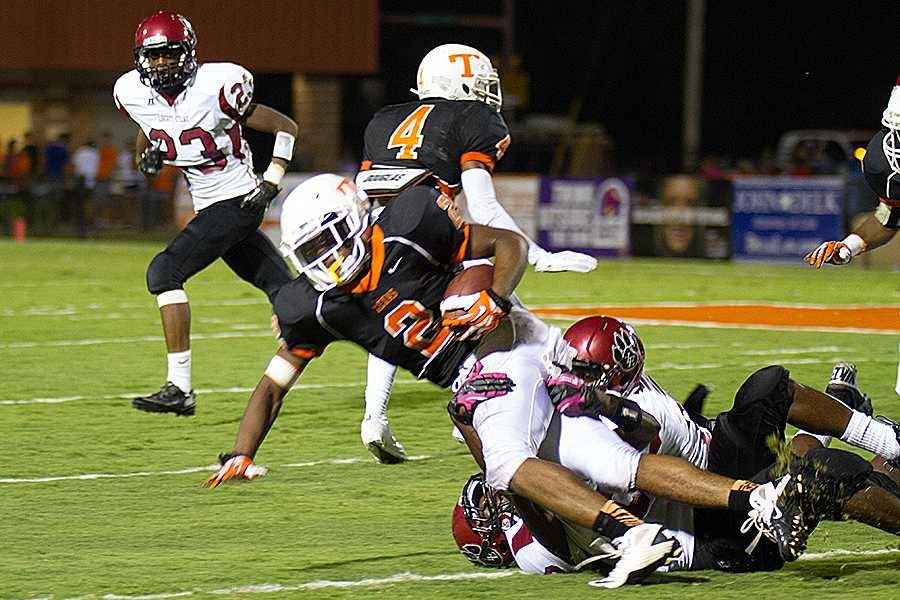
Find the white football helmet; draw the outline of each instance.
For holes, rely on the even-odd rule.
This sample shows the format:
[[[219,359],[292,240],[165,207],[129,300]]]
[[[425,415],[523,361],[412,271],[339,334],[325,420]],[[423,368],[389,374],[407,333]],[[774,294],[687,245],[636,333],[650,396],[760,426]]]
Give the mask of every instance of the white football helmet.
[[[291,192],[284,201],[281,214],[281,253],[293,263],[300,275],[305,276],[317,290],[324,291],[351,281],[367,265],[369,253],[364,235],[370,223],[370,204],[365,195],[359,192],[354,184],[345,178],[331,174],[321,174],[308,179]]]
[[[502,106],[502,96],[498,74],[485,54],[469,46],[458,44],[445,44],[432,49],[422,60],[417,71],[417,89],[411,89],[420,99],[436,97],[452,100],[477,100],[485,103],[499,112]]]
[[[888,128],[889,132],[883,137],[883,149],[888,162],[894,173],[900,173],[900,138],[900,104],[900,80],[898,80],[897,85],[894,86],[887,106],[883,114],[882,125]]]

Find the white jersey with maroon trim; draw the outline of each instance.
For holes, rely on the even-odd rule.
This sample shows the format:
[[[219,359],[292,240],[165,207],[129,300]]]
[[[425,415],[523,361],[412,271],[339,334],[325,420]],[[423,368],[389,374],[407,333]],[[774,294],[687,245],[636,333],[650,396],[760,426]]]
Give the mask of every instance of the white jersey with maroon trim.
[[[216,202],[245,194],[257,188],[258,180],[253,172],[251,150],[241,134],[240,120],[252,102],[253,78],[249,71],[238,65],[230,63],[206,63],[199,66],[195,75],[175,99],[168,99],[152,88],[141,83],[138,72],[133,70],[121,76],[115,83],[113,94],[116,106],[138,124],[152,144],[159,144],[165,163],[180,168],[186,177],[196,212]]]
[[[702,469],[706,469],[711,432],[692,421],[681,404],[670,395],[646,373],[642,374],[637,387],[629,393],[628,397],[639,405],[641,409],[654,417],[660,425],[659,439],[651,445],[651,451],[657,454],[681,457]],[[658,445],[658,449],[653,447]]]

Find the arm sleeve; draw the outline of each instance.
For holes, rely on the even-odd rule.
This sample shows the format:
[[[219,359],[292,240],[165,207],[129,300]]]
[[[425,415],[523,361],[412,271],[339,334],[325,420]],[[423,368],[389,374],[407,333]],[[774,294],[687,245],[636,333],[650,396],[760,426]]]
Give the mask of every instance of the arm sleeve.
[[[469,215],[475,223],[492,227],[513,231],[525,238],[529,246],[529,255],[535,251],[539,251],[540,247],[524,233],[498,201],[490,173],[486,170],[478,168],[473,168],[462,171],[461,180],[466,202],[466,209]]]

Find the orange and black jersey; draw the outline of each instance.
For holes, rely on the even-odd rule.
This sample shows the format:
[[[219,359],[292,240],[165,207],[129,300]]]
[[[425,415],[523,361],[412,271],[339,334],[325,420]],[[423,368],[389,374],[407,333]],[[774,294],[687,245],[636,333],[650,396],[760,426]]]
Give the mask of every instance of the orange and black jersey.
[[[435,98],[386,106],[373,116],[365,131],[362,170],[381,167],[419,168],[430,170],[455,194],[461,181],[461,165],[470,160],[480,161],[491,170],[503,155],[510,142],[509,130],[501,115],[481,101],[453,101]]]
[[[353,341],[369,352],[443,387],[451,385],[463,360],[474,348],[476,342],[460,342],[442,325],[439,305],[456,267],[467,256],[469,227],[460,220],[450,199],[434,189],[420,186],[409,189],[388,204],[373,226],[369,269],[350,290],[346,286],[319,293],[303,275],[285,286],[276,297],[274,308],[281,330],[282,337],[289,351],[306,359],[319,355],[329,343],[339,340]]]

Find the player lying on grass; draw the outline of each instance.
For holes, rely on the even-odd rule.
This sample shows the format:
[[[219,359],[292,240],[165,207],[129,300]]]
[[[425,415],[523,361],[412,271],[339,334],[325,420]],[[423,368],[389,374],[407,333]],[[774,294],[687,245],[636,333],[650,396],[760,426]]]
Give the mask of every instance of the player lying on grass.
[[[835,398],[794,382],[782,367],[769,367],[752,374],[738,391],[732,409],[709,421],[689,413],[643,371],[643,346],[635,331],[620,321],[606,317],[591,317],[574,324],[564,336],[576,351],[570,369],[551,380],[551,395],[561,413],[551,425],[538,456],[561,462],[592,481],[635,514],[674,530],[685,552],[679,568],[743,571],[779,568],[787,556],[768,540],[751,539],[752,531],[734,514],[719,510],[693,509],[641,494],[644,462],[654,453],[686,457],[698,466],[727,476],[765,481],[772,478],[776,456],[770,446],[770,439],[783,441],[786,422],[828,428],[828,420],[843,422],[839,415],[847,412],[873,427],[869,440],[861,444],[851,435],[843,439],[871,447],[876,430],[886,435],[885,447],[896,441],[897,425],[872,420],[868,415],[850,409]],[[888,475],[873,472],[872,465],[856,455],[822,448],[819,441],[807,434],[798,435],[791,446],[799,457],[789,465],[792,476],[802,483],[785,507],[809,531],[822,519],[849,517],[893,533],[900,533],[900,489]],[[480,489],[480,479],[469,479],[454,520],[455,537],[466,555],[475,562],[491,564],[527,548],[519,561],[519,567],[534,571],[572,570],[582,560],[607,554],[610,547],[576,526],[546,517],[531,504],[515,501],[530,529],[523,530],[507,518],[508,547],[494,525],[487,527],[472,510],[481,504],[492,515],[504,513],[489,488]],[[869,402],[855,386],[855,367],[839,363],[826,390],[845,399],[851,406],[871,410]],[[578,471],[579,456],[597,456],[597,438],[614,447],[591,471]],[[637,459],[636,474],[627,466]],[[529,546],[534,538],[540,539],[540,545]],[[884,452],[896,460],[893,449]]]
[[[426,380],[458,390],[450,407],[480,439],[479,453],[489,485],[498,490],[510,489],[574,523],[614,538],[622,538],[621,582],[635,581],[680,552],[677,541],[637,518],[586,485],[573,471],[535,456],[554,411],[545,383],[554,362],[565,361],[570,351],[559,330],[548,326],[523,309],[512,309],[508,299],[525,269],[528,245],[515,232],[462,223],[448,197],[435,190],[420,186],[405,191],[385,207],[377,222],[370,222],[371,205],[352,183],[335,175],[317,175],[299,186],[286,198],[281,217],[282,249],[301,275],[278,292],[275,308],[282,344],[251,396],[231,451],[221,457],[222,468],[204,483],[213,488],[227,480],[253,478],[253,458],[277,416],[284,397],[308,363],[334,341],[346,339]],[[704,472],[682,459],[669,459],[655,491],[674,494],[676,500],[723,508],[739,506],[745,516],[751,509],[751,493],[735,480]],[[457,265],[464,259],[495,256],[492,285],[476,293],[444,297]],[[771,483],[755,502],[766,514],[755,523],[786,545],[796,544],[795,527],[778,519],[778,495]],[[672,486],[667,481],[680,469],[693,486]]]
[[[817,269],[825,264],[842,265],[849,263],[854,256],[871,251],[889,242],[900,228],[900,77],[891,92],[881,123],[883,127],[869,142],[862,166],[865,177],[870,187],[879,199],[875,212],[862,222],[843,241],[825,241],[803,258]],[[895,387],[896,393],[900,396],[900,364],[899,362]]]
[[[429,51],[422,60],[417,71],[414,101],[386,106],[375,114],[366,127],[363,157],[356,180],[358,186],[373,199],[388,203],[411,179],[420,185],[440,188],[453,200],[462,189],[468,214],[475,223],[513,231],[526,236],[497,200],[492,174],[512,141],[501,112],[502,96],[499,76],[486,55],[475,48],[459,44],[443,44]],[[387,407],[397,367],[370,354],[365,393],[365,415],[361,427],[362,442],[380,463],[398,463],[406,459],[405,449],[393,434],[387,418]],[[549,252],[528,237],[528,260],[536,271],[591,271],[598,265],[594,257],[571,251]]]

